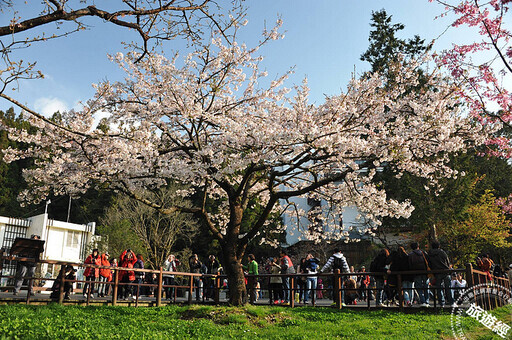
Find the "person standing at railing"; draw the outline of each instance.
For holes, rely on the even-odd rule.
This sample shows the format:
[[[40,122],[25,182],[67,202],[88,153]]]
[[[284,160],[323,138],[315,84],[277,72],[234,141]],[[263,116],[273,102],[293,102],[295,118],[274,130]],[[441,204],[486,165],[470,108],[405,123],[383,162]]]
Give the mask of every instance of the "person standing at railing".
[[[408,254],[409,264],[411,271],[427,271],[428,264],[428,260],[427,256],[423,251],[419,249],[419,246],[417,242],[413,242],[410,246],[412,250],[412,252]],[[420,301],[421,307],[429,307],[429,297],[427,279],[427,273],[423,274],[414,274],[414,286],[418,293]]]
[[[99,281],[104,283],[100,284],[99,285],[98,292],[98,296],[100,297],[104,297],[107,295],[108,289],[108,285],[105,283],[112,281],[112,273],[111,269],[107,268],[100,268],[99,273]],[[109,253],[105,253],[101,255],[101,266],[105,266],[109,267],[110,266],[109,257]]]
[[[170,254],[164,264],[164,271],[171,272],[175,272],[177,271],[177,267],[180,265],[180,261],[174,256],[176,255]],[[164,274],[165,285],[172,286],[176,284],[175,280],[175,276],[171,274]],[[166,299],[172,300],[171,299],[173,298],[174,294],[174,287],[167,287],[163,290],[165,291]]]
[[[271,276],[270,279],[270,298],[273,304],[279,304],[284,302],[283,297],[283,281],[281,276]],[[278,258],[270,258],[270,274],[276,275],[277,274],[281,274],[281,267],[278,263]]]
[[[132,284],[135,280],[135,274],[133,270],[123,270],[119,272],[122,285],[120,291],[120,297],[124,299],[128,299],[128,297],[133,295],[132,290]],[[132,250],[128,249],[121,254],[119,265],[120,267],[129,268],[133,268],[137,260],[135,253]]]
[[[145,295],[145,287],[140,285],[144,283],[144,276],[145,276],[144,272],[139,271],[135,271],[135,282],[137,286],[133,285],[135,290],[131,290],[135,293],[138,289],[139,295]],[[135,270],[136,269],[144,269],[144,260],[142,254],[137,254],[136,256],[137,260],[134,265]]]
[[[39,260],[39,253],[27,250],[28,251],[18,254],[19,257],[31,258],[35,260],[34,262],[24,261],[18,261],[18,265],[17,270],[15,275],[14,290],[13,294],[18,295],[20,290],[23,283],[24,277],[34,277],[35,273],[36,265],[35,261]],[[28,290],[30,295],[34,295],[32,288],[33,284],[33,280],[28,280]],[[40,240],[40,235],[31,235],[31,239]]]
[[[476,262],[479,269],[480,270],[486,273],[487,278],[489,282],[493,280],[492,279],[491,271],[494,265],[493,261],[488,253],[484,253],[486,254],[482,254],[482,256],[477,258]]]
[[[400,272],[409,271],[410,269],[408,258],[408,254],[403,247],[399,247],[397,250],[392,252],[388,258],[387,262],[389,266],[386,286],[387,288],[387,297],[392,301],[399,292],[398,281],[398,275],[393,273]],[[401,274],[401,280],[404,298],[404,303],[407,307],[412,305],[411,301],[413,281],[413,277],[411,275]]]
[[[243,266],[244,270],[247,270],[249,277],[247,277],[247,288],[249,295],[249,303],[254,304],[257,299],[256,294],[256,289],[257,277],[251,277],[251,275],[259,275],[258,270],[258,264],[255,260],[255,256],[253,254],[249,254],[248,257],[249,262],[247,266]]]
[[[312,300],[315,293],[317,286],[317,282],[318,276],[307,276],[307,288],[306,293],[304,299],[304,303],[307,304],[310,296]],[[310,253],[306,257],[306,273],[311,275],[313,274],[317,274],[320,261],[316,258]]]
[[[281,274],[295,274],[295,269],[292,262],[290,258],[284,249],[281,249],[280,254],[280,258]],[[285,305],[289,304],[290,296],[291,292],[290,287],[290,280],[289,276],[284,276],[282,280],[284,303]]]
[[[220,264],[217,260],[214,255],[210,255],[206,264],[206,274],[213,275],[218,275],[219,273],[220,268]],[[214,284],[215,280],[211,277],[206,277],[205,279],[204,286],[206,299],[210,299],[208,298],[214,299],[215,295],[215,291]]]
[[[375,299],[376,301],[376,306],[380,307],[384,307],[383,300],[385,278],[387,258],[388,258],[390,254],[388,249],[384,248],[378,254],[371,263],[370,268],[370,272],[375,273],[382,273],[382,275],[375,275],[374,277],[376,289]]]
[[[459,274],[452,274],[456,276],[452,279],[451,284],[452,291],[454,298],[454,300],[458,299],[462,291],[467,287],[467,283],[464,279],[461,273],[457,273]]]
[[[200,274],[202,269],[203,265],[199,259],[197,254],[193,254],[189,259],[189,263],[190,271],[191,273]],[[193,284],[196,288],[195,287],[196,297],[196,301],[200,301],[201,297],[200,290],[200,281],[201,281],[200,277],[194,275],[193,280]]]
[[[336,248],[335,247],[333,255],[329,258],[327,262],[322,268],[320,272],[323,273],[332,268],[332,272],[334,272],[339,269],[341,273],[349,273],[349,266],[347,261],[340,249]],[[340,302],[342,306],[345,306],[344,299],[345,295],[344,290],[343,278],[342,280],[341,287],[339,287],[341,290],[341,300]],[[336,303],[338,299],[338,293],[334,289],[335,286],[334,277],[332,278],[333,296],[333,301]]]
[[[72,265],[69,264],[64,266],[64,275],[65,279],[63,291],[64,293],[64,300],[70,300],[70,295],[72,291],[73,287],[73,283],[76,279],[76,274],[75,276],[76,270]],[[59,299],[61,283],[62,283],[62,271],[60,271],[56,279],[53,283],[52,288],[52,292],[49,297],[53,300],[57,300]]]
[[[434,276],[434,286],[436,290],[437,296],[441,307],[444,307],[445,302],[453,307],[455,306],[452,292],[451,287],[451,277],[450,273],[436,273]],[[431,244],[432,249],[428,253],[429,258],[430,262],[430,268],[433,270],[448,270],[452,268],[452,266],[446,253],[443,249],[440,248],[440,244],[437,240],[433,240]]]
[[[367,296],[367,290],[370,283],[370,276],[368,275],[360,275],[357,282],[358,288],[358,294],[361,300],[366,300]],[[366,268],[367,267],[363,266],[360,268],[360,272],[366,272]]]
[[[99,278],[99,268],[90,267],[86,267],[83,274],[85,278],[86,282],[83,289],[83,296],[86,297],[89,292],[90,287],[90,292],[92,298],[94,294],[94,287],[95,289],[94,281],[97,281]],[[86,259],[84,264],[101,265],[101,259],[98,249],[93,249],[92,253]]]
[[[301,276],[296,278],[298,279],[296,280],[298,289],[298,299],[299,303],[303,303],[306,297],[307,289],[307,277]],[[297,267],[296,272],[299,274],[307,274],[306,263],[306,258],[301,258],[300,261],[299,265]]]

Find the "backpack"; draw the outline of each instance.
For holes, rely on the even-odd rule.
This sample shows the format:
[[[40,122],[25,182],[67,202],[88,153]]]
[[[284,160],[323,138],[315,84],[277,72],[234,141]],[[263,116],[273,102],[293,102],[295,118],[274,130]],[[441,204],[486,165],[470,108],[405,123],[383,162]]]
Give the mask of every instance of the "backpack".
[[[385,270],[384,268],[386,264],[387,259],[385,255],[380,254],[378,255],[377,255],[371,263],[370,266],[370,272],[384,272]]]
[[[333,266],[333,270],[340,269],[338,270],[342,271],[344,266],[344,262],[342,258],[334,256]]]
[[[409,254],[408,259],[410,267],[410,270],[427,270],[427,265],[426,260],[422,251],[422,255],[418,255],[417,253],[413,252]]]

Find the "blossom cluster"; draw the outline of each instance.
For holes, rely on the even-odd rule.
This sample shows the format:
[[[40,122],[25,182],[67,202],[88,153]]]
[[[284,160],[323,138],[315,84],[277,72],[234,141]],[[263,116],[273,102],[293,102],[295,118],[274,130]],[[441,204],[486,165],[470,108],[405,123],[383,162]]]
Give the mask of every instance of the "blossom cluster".
[[[258,49],[235,43],[223,45],[220,39],[213,39],[211,44],[188,55],[181,62],[177,56],[170,60],[160,55],[153,55],[136,64],[138,54],[116,55],[113,59],[126,71],[127,77],[123,82],[96,84],[96,94],[82,110],[65,112],[60,124],[51,124],[32,117],[29,121],[40,130],[33,134],[23,130],[9,129],[10,138],[31,144],[28,150],[8,149],[5,153],[6,162],[30,156],[37,158],[37,167],[25,170],[25,177],[32,187],[22,194],[25,200],[41,200],[49,193],[79,193],[94,185],[103,184],[131,194],[139,189],[163,186],[170,180],[186,183],[213,200],[222,202],[213,214],[201,208],[217,236],[254,237],[260,229],[265,227],[267,215],[283,208],[279,203],[294,197],[316,196],[329,202],[331,216],[339,216],[344,206],[357,206],[367,219],[377,224],[383,216],[408,216],[413,208],[408,201],[400,202],[390,199],[374,180],[377,168],[392,162],[401,171],[432,179],[457,174],[446,166],[449,154],[483,142],[486,134],[481,126],[472,125],[470,119],[461,115],[457,89],[435,74],[426,75],[427,85],[420,91],[410,91],[418,82],[418,61],[401,68],[393,85],[385,85],[384,75],[376,74],[360,79],[352,79],[346,90],[338,95],[327,97],[321,105],[310,104],[307,80],[291,89],[284,86],[287,73],[269,81],[267,73],[260,70],[261,58],[257,53]],[[246,235],[240,235],[240,214],[253,198],[266,207],[260,218]],[[277,32],[269,31],[264,40],[275,39]],[[104,117],[101,127],[95,125],[97,115]],[[314,237],[326,236],[318,229]]]
[[[465,26],[478,29],[479,39],[471,43],[463,44],[454,44],[452,48],[436,56],[436,60],[439,66],[447,69],[459,87],[458,91],[466,103],[470,114],[483,124],[492,126],[496,129],[504,125],[510,127],[512,123],[512,94],[508,89],[512,76],[512,57],[511,32],[508,27],[505,19],[510,7],[510,0],[473,1],[466,0],[454,3],[436,0],[447,8],[445,15],[451,13],[457,18],[452,22],[453,27]],[[487,140],[490,155],[512,158],[512,146],[509,135],[499,134]]]

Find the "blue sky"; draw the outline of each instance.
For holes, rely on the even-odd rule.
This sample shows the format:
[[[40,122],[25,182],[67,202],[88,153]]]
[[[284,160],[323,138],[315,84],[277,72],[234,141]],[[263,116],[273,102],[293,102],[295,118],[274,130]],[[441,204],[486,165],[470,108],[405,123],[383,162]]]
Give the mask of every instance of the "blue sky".
[[[239,35],[241,41],[251,45],[258,40],[265,24],[271,27],[279,15],[284,20],[285,39],[270,43],[260,51],[265,57],[264,66],[272,77],[287,71],[290,67],[294,67],[295,73],[286,85],[299,84],[304,76],[308,77],[312,101],[318,103],[322,101],[324,94],[333,95],[344,89],[354,70],[359,74],[369,69],[369,65],[359,60],[360,55],[367,49],[370,26],[371,12],[384,8],[393,18],[394,23],[403,23],[406,27],[400,35],[405,39],[417,34],[428,41],[438,38],[450,23],[450,18],[433,19],[443,11],[443,7],[427,0],[360,0],[356,1],[340,0],[307,1],[301,0],[247,0],[249,24]],[[42,113],[49,114],[53,111],[77,107],[79,101],[85,101],[93,95],[91,84],[106,80],[122,80],[123,74],[116,65],[108,60],[107,55],[124,50],[119,41],[130,41],[138,38],[135,33],[105,23],[97,19],[88,19],[87,23],[92,26],[90,30],[80,32],[65,38],[49,41],[15,53],[25,60],[38,61],[38,67],[46,75],[44,80],[20,81],[18,90],[7,92],[14,98]],[[467,32],[459,29],[451,29],[436,42],[434,49],[440,50],[451,47],[451,41],[460,41]],[[171,45],[178,50],[183,49],[183,42],[175,41]],[[13,105],[3,100],[0,103],[0,109],[4,110]],[[11,19],[8,13],[1,13],[0,17],[4,23]]]

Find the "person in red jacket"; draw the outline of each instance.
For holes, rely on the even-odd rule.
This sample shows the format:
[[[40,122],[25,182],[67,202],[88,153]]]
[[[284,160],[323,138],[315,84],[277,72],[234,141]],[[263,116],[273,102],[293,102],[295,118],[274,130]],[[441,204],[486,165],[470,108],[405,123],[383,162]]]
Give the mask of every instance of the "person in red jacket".
[[[91,295],[92,297],[94,293],[94,285],[93,281],[97,281],[99,274],[99,268],[90,267],[86,267],[84,271],[84,275],[86,282],[83,289],[83,295],[86,297],[89,292],[89,286]],[[98,249],[93,249],[92,253],[85,260],[84,264],[101,265],[101,259]],[[89,283],[90,280],[93,283]]]
[[[98,295],[99,297],[103,297],[107,295],[108,290],[108,286],[106,283],[111,281],[112,279],[112,273],[111,269],[107,268],[100,268],[99,271],[99,281],[104,282],[106,282],[99,285],[98,291]],[[110,254],[106,253],[101,255],[101,266],[111,266],[111,265],[109,261],[109,255]]]
[[[120,293],[121,291],[120,297],[126,299],[132,295],[132,283],[136,280],[134,271],[127,270],[123,270],[119,272],[120,278],[120,282],[125,284],[121,286]],[[137,261],[136,254],[132,250],[128,249],[121,254],[120,259],[119,266],[126,268],[134,268],[134,265]]]

